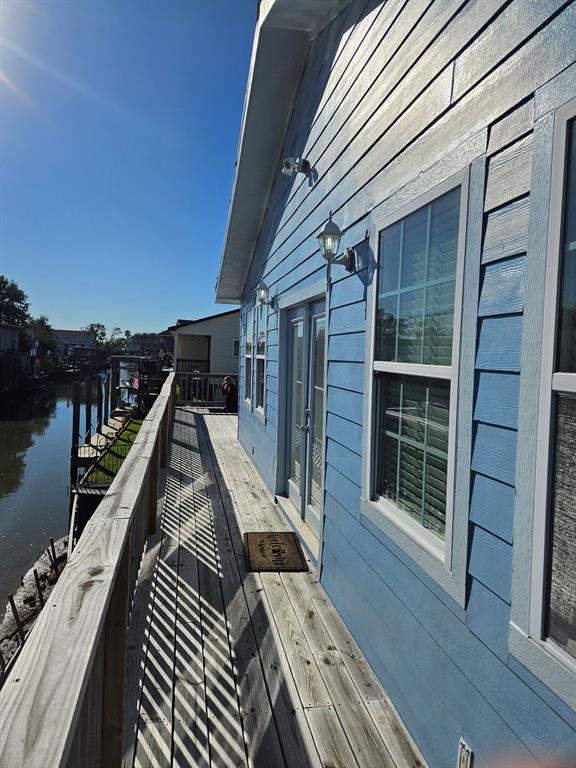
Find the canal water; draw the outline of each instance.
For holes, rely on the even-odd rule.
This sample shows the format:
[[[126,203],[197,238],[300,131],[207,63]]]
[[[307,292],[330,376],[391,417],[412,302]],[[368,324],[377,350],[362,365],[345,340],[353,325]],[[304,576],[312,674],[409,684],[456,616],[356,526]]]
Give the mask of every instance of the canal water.
[[[8,593],[18,588],[21,576],[30,568],[48,544],[51,536],[56,539],[66,534],[68,525],[68,493],[72,420],[72,384],[66,383],[49,386],[40,390],[0,398],[0,607],[4,605]]]
[[[8,593],[16,590],[20,584],[20,579],[47,547],[50,537],[57,539],[67,534],[68,528],[70,454],[72,423],[72,382],[49,385],[42,389],[11,396],[0,395],[0,613],[2,613]],[[83,406],[81,412],[81,426],[85,423]],[[97,419],[93,411],[93,424]]]

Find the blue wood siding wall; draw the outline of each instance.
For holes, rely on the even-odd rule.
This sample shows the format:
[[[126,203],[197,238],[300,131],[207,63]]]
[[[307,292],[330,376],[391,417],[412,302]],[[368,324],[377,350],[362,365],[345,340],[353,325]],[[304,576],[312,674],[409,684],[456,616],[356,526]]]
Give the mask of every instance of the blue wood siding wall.
[[[385,210],[391,199],[406,203],[422,189],[468,166],[476,157],[487,155],[483,248],[478,303],[465,309],[478,315],[472,450],[471,477],[467,601],[462,609],[408,556],[360,514],[367,286],[374,276],[370,267],[350,276],[340,267],[334,268],[328,315],[323,583],[368,658],[432,768],[455,765],[458,740],[462,735],[473,747],[479,767],[499,747],[514,748],[518,753],[548,755],[576,742],[576,715],[508,654],[518,407],[530,196],[534,91],[575,61],[576,3],[559,0],[387,0],[356,0],[311,42],[308,59],[286,133],[283,154],[307,157],[313,169],[311,178],[276,176],[245,288],[243,314],[253,307],[255,287],[261,278],[277,296],[312,285],[326,275],[315,237],[331,210],[344,232],[343,246],[362,243],[373,210]],[[269,310],[265,420],[240,400],[239,438],[273,493],[280,490],[277,460],[284,410],[278,385],[283,376],[277,309]],[[240,361],[243,394],[244,360]]]

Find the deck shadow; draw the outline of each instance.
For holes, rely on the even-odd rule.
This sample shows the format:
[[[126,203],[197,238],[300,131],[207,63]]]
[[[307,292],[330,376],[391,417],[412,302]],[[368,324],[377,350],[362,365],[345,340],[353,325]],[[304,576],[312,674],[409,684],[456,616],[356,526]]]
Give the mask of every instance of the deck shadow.
[[[301,709],[287,688],[282,660],[257,576],[245,572],[242,550],[242,532],[235,513],[234,500],[227,488],[202,415],[182,412],[174,424],[174,435],[162,522],[162,540],[152,588],[148,601],[136,735],[133,760],[134,766],[279,766],[312,766],[318,764],[300,733]]]

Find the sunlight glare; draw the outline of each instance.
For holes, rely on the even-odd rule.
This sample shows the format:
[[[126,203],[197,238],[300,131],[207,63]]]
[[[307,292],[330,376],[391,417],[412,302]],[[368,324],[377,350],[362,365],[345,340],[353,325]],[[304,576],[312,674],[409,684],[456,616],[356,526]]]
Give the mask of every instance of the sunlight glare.
[[[30,100],[26,94],[18,88],[15,84],[4,71],[0,70],[0,85],[2,85],[9,91],[22,103],[29,108],[32,108],[32,104]]]

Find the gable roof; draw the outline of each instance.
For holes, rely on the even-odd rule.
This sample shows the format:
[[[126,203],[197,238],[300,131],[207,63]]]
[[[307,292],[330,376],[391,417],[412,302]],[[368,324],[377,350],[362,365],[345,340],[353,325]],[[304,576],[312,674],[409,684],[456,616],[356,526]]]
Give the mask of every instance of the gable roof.
[[[260,4],[244,107],[236,167],[225,240],[216,287],[216,303],[239,303],[245,278],[251,261],[275,174],[280,172],[279,163],[285,132],[305,62],[310,38],[332,20],[352,0],[261,0]]]
[[[167,328],[167,331],[173,332],[182,328],[207,321],[217,318],[239,313],[240,309],[234,309],[223,312],[195,319],[195,320],[178,319],[176,324]]]
[[[53,329],[53,333],[61,344],[70,344],[94,346],[96,345],[96,333],[93,331],[77,329]]]

